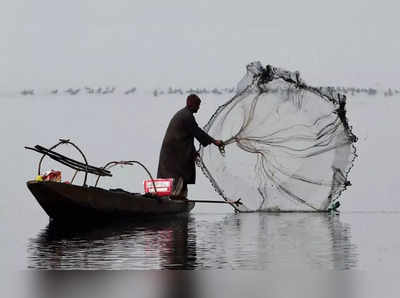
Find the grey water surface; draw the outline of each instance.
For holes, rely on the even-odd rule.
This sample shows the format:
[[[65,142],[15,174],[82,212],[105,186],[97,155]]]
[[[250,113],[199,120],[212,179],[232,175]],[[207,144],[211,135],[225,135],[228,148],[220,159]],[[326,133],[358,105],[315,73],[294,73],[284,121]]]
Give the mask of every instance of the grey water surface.
[[[351,231],[349,225],[342,223],[339,216],[323,214],[235,214],[194,214],[188,217],[177,216],[161,220],[151,220],[147,222],[122,222],[103,224],[103,226],[76,227],[68,226],[61,227],[52,222],[27,241],[27,268],[32,269],[246,269],[274,269],[288,267],[316,269],[334,269],[343,270],[357,268],[357,249],[351,240]]]
[[[44,145],[49,148],[61,138],[70,138],[84,151],[90,164],[100,166],[111,160],[140,160],[154,174],[157,167],[159,150],[166,125],[173,113],[183,105],[182,98],[173,95],[161,99],[146,95],[136,97],[112,96],[93,97],[41,96],[0,98],[0,125],[2,132],[0,187],[0,273],[2,278],[10,277],[10,272],[36,272],[43,269],[80,270],[127,269],[184,269],[263,270],[260,274],[244,277],[243,282],[258,280],[258,287],[267,279],[273,281],[267,286],[284,289],[288,281],[298,283],[299,277],[319,278],[319,272],[329,271],[353,274],[367,272],[371,277],[359,288],[368,289],[362,297],[376,297],[385,289],[383,297],[398,297],[396,289],[400,260],[400,239],[397,234],[400,218],[400,205],[397,199],[397,179],[392,157],[398,152],[396,132],[390,129],[397,120],[397,101],[386,101],[357,99],[349,104],[349,117],[360,139],[357,146],[360,157],[349,176],[353,184],[341,199],[342,205],[340,214],[294,213],[257,213],[235,214],[230,206],[198,204],[188,217],[171,217],[161,221],[129,222],[116,222],[104,225],[75,226],[73,214],[69,226],[60,226],[51,222],[24,184],[35,177],[40,155],[24,149],[24,146]],[[101,178],[100,187],[121,187],[129,191],[140,192],[148,175],[138,168],[114,168],[112,178]],[[197,184],[189,187],[190,198],[220,200],[207,180],[198,172]],[[205,125],[209,116],[227,99],[208,96],[196,118],[200,125]],[[371,123],[364,115],[377,110],[387,113],[387,121]],[[72,149],[62,149],[62,153],[77,159],[82,158]],[[46,158],[43,164],[44,170],[60,168]],[[73,173],[61,167],[63,181],[69,180]],[[54,286],[54,278],[40,280],[46,288]],[[207,280],[216,283],[214,288],[219,297],[219,279],[222,275]],[[386,142],[385,153],[382,152],[381,140]],[[375,292],[368,291],[371,284],[376,285]],[[333,285],[330,276],[325,283]],[[152,279],[146,279],[145,285],[149,285]],[[91,177],[88,182],[92,185],[95,180]],[[381,135],[382,130],[391,135]],[[75,183],[82,183],[81,176]]]

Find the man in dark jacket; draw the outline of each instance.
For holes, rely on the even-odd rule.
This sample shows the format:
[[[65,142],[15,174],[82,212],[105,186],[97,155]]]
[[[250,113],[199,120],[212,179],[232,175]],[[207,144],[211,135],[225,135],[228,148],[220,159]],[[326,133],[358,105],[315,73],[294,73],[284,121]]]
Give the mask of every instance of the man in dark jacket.
[[[193,115],[199,110],[201,100],[197,95],[192,94],[187,97],[186,106],[174,115],[170,122],[164,137],[160,153],[159,163],[157,177],[160,178],[174,178],[174,190],[173,195],[179,197],[186,197],[187,193],[187,184],[194,184],[196,178],[195,161],[197,153],[194,144],[194,138],[196,138],[202,146],[207,146],[212,143],[218,146],[223,146],[222,140],[215,140],[199,127]]]

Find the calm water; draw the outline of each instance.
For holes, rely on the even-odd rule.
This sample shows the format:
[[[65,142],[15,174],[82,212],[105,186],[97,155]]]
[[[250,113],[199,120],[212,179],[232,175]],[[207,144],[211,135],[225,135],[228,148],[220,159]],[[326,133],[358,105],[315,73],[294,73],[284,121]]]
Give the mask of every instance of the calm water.
[[[177,217],[154,222],[140,223],[117,223],[88,228],[61,227],[51,223],[39,232],[36,237],[29,239],[27,244],[28,254],[28,268],[33,269],[268,269],[298,266],[311,268],[334,269],[343,270],[357,268],[357,249],[351,241],[351,232],[349,226],[341,222],[339,216],[315,214],[229,214],[225,215],[205,214],[195,214],[189,217]]]
[[[400,222],[397,169],[393,162],[393,156],[397,156],[400,149],[397,133],[392,127],[398,127],[398,101],[354,101],[349,112],[359,138],[358,149],[360,156],[350,176],[353,185],[342,197],[342,212],[338,215],[302,213],[286,214],[268,214],[264,213],[234,214],[230,207],[197,205],[189,217],[170,218],[162,221],[141,223],[123,222],[83,228],[61,227],[49,222],[46,215],[26,188],[25,182],[35,177],[39,156],[22,148],[27,145],[52,146],[61,137],[70,138],[82,148],[93,165],[101,165],[110,160],[140,160],[154,173],[157,166],[158,156],[165,125],[171,116],[182,104],[176,100],[162,103],[151,97],[143,99],[133,98],[65,98],[34,97],[1,99],[0,124],[2,131],[0,187],[1,191],[0,208],[0,276],[5,279],[12,272],[42,269],[212,269],[264,270],[262,274],[244,277],[243,281],[258,280],[259,286],[267,276],[275,287],[285,288],[287,280],[283,277],[299,271],[301,276],[312,277],[312,273],[333,269],[340,272],[366,272],[374,277],[365,285],[378,284],[376,295],[363,295],[359,297],[398,297],[398,292],[391,290],[397,283],[400,261],[400,239],[396,233]],[[147,177],[140,170],[130,169],[103,184],[140,192],[141,182]],[[188,190],[194,199],[218,199],[208,181],[198,172],[198,182]],[[224,99],[216,98],[205,103],[196,119],[203,125],[215,109]],[[366,115],[373,114],[380,110],[387,120],[372,123]],[[154,118],[142,112],[147,109],[159,114]],[[168,110],[160,112],[160,104]],[[213,288],[218,293],[219,284]],[[63,179],[69,175],[63,171]],[[297,274],[291,281],[299,279]],[[283,270],[284,274],[274,274]],[[48,162],[45,167],[52,168]]]

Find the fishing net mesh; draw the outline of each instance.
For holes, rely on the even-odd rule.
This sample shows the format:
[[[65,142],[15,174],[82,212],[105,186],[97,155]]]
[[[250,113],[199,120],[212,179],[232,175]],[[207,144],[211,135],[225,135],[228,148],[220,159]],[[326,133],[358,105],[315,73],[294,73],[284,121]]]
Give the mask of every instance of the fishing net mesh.
[[[247,73],[238,85],[236,95],[223,105],[219,107],[203,129],[215,138],[223,140],[225,145],[225,153],[221,153],[216,146],[200,147],[199,165],[219,195],[229,202],[240,199],[243,205],[235,206],[239,211],[316,211],[331,209],[349,184],[347,178],[356,156],[355,148],[353,144],[357,139],[347,122],[345,106],[346,97],[329,88],[313,88],[304,83],[297,72],[290,72],[267,65],[265,69],[258,61],[247,66]]]

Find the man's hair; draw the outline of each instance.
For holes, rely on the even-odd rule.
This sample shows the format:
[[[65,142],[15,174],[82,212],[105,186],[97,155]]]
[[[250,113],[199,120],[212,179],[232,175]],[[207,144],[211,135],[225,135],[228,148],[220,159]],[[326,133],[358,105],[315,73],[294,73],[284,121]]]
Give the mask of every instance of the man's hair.
[[[196,103],[200,103],[201,101],[199,97],[195,94],[191,94],[187,97],[186,101],[186,105],[189,106],[191,106]]]

